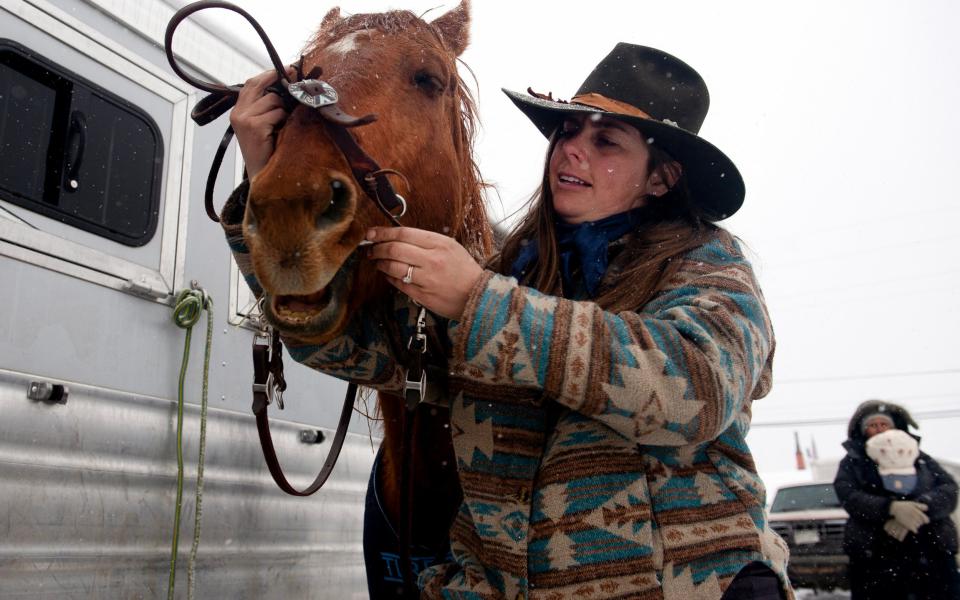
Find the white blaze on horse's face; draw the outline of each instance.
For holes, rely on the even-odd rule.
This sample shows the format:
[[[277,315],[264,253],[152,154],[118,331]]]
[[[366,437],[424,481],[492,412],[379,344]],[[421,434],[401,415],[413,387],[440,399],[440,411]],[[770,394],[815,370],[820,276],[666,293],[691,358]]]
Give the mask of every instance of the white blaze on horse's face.
[[[376,114],[376,121],[349,129],[357,144],[384,169],[398,172],[391,182],[411,202],[402,224],[441,232],[445,228],[459,241],[483,255],[489,248],[489,232],[471,149],[473,107],[457,75],[456,59],[467,46],[470,2],[463,0],[459,7],[428,23],[408,11],[341,17],[338,9],[331,10],[304,55],[303,71],[323,70],[320,78],[337,89],[340,110],[355,117]],[[388,223],[359,183],[356,171],[318,111],[301,105],[291,113],[277,137],[274,155],[251,183],[244,228],[253,268],[266,294],[265,316],[288,335],[308,342],[322,342],[337,336],[360,305],[389,300],[389,288],[380,273],[355,250],[369,227]],[[471,241],[465,238],[470,231],[479,233]]]
[[[366,33],[362,31],[358,31],[347,35],[341,39],[327,47],[325,51],[335,54],[343,56],[355,51],[359,49],[359,38]]]

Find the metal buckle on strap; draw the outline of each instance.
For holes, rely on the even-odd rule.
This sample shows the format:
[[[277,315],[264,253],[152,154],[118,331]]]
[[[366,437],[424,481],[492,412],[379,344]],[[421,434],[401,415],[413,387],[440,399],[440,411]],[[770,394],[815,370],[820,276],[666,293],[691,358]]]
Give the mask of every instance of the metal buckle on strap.
[[[421,369],[421,375],[419,381],[410,377],[410,370],[408,370],[405,378],[404,393],[407,409],[411,410],[424,400],[426,396],[427,383],[426,374],[426,369]],[[412,398],[410,392],[415,392],[416,396]]]
[[[408,411],[413,409],[426,397],[426,369],[422,368],[422,356],[417,356],[415,361],[420,374],[419,380],[411,378],[411,370],[408,368],[405,378],[404,394]],[[427,347],[427,338],[425,327],[426,308],[420,306],[417,318],[415,333],[408,339],[408,349],[412,349],[422,355],[426,353]],[[415,396],[410,392],[416,392]]]
[[[255,333],[253,339],[253,346],[255,350],[258,345],[266,348],[266,364],[264,367],[266,374],[265,380],[261,382],[254,381],[252,385],[252,390],[254,394],[264,394],[268,405],[272,404],[275,400],[279,409],[284,410],[283,393],[279,387],[271,367],[273,357],[271,333],[266,328]]]
[[[252,390],[254,394],[261,393],[265,395],[267,400],[267,405],[272,404],[275,394],[276,388],[274,378],[272,373],[268,373],[266,380],[263,384],[254,382],[252,385]],[[282,399],[277,403],[282,409]]]
[[[335,89],[325,81],[314,79],[307,79],[291,83],[286,87],[291,96],[299,102],[311,108],[318,108],[329,105],[336,104],[339,98]]]
[[[427,347],[427,338],[425,330],[425,323],[426,309],[421,306],[418,315],[416,326],[416,332],[409,338],[407,348],[417,350],[422,354],[426,353]],[[416,348],[414,348],[414,344],[416,344]]]

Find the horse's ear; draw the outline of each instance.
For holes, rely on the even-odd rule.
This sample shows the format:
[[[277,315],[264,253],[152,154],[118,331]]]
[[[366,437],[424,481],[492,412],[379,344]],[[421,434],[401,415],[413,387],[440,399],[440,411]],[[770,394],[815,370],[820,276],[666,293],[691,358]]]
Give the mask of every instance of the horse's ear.
[[[339,7],[334,7],[329,10],[323,19],[320,26],[320,30],[323,31],[327,30],[333,26],[336,23],[341,20]]]
[[[458,57],[465,50],[469,42],[470,4],[469,0],[461,0],[459,6],[434,20],[432,24],[437,28],[448,45]]]

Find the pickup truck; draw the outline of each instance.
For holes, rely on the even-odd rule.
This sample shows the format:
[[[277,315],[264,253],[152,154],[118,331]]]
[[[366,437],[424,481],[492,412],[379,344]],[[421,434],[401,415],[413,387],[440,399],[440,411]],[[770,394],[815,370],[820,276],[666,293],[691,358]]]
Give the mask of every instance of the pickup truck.
[[[845,526],[848,516],[836,496],[832,481],[817,482],[784,486],[778,489],[769,511],[769,525],[780,535],[790,548],[790,560],[788,566],[788,576],[795,587],[809,588],[817,590],[849,589],[847,574],[848,557],[844,553],[842,545]]]

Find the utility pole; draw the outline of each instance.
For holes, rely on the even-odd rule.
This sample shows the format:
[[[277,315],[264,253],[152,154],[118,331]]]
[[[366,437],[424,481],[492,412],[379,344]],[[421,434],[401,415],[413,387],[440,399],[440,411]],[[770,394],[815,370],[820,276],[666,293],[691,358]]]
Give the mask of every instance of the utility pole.
[[[805,470],[806,468],[805,461],[801,447],[798,432],[794,430],[795,443],[795,447],[796,465],[798,470]]]

